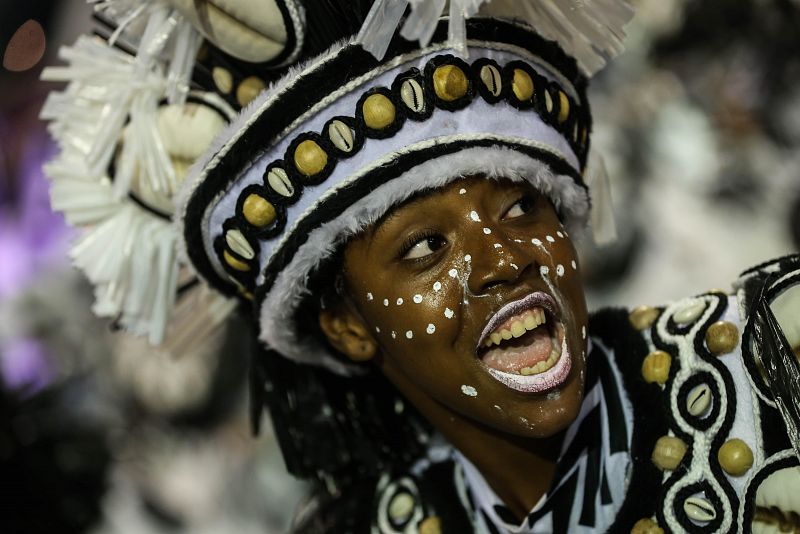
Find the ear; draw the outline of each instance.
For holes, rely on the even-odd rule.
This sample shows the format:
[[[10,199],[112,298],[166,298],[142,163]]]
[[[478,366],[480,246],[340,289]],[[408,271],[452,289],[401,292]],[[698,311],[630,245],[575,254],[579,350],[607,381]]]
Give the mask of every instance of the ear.
[[[368,361],[374,357],[377,352],[377,343],[360,317],[355,312],[343,306],[333,309],[321,310],[319,314],[319,323],[321,328],[331,345],[350,359],[356,362]]]

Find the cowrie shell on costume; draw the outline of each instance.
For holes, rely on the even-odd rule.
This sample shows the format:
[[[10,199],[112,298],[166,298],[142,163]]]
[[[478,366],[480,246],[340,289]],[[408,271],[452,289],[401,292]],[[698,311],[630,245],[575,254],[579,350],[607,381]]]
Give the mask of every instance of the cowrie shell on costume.
[[[684,511],[689,518],[699,522],[710,522],[716,518],[716,512],[712,504],[706,499],[698,497],[690,497],[685,500],[683,507]]]
[[[336,148],[343,152],[348,153],[352,151],[354,147],[354,138],[353,133],[349,126],[339,120],[333,120],[328,128],[328,137]]]
[[[480,71],[480,79],[490,94],[496,97],[499,96],[502,90],[502,82],[499,70],[494,65],[484,65]]]
[[[441,99],[448,102],[456,100],[464,96],[467,92],[469,85],[468,79],[462,69],[455,65],[443,65],[436,68],[433,74],[433,84],[436,95]]]
[[[689,414],[698,417],[704,414],[710,406],[712,398],[711,388],[706,384],[702,384],[692,389],[689,393],[686,400],[686,407]]]
[[[673,319],[676,323],[681,325],[691,323],[701,316],[706,307],[705,301],[699,300],[688,304],[679,310],[673,315]]]
[[[269,185],[273,191],[284,197],[289,197],[293,196],[295,190],[285,170],[280,167],[273,167],[268,171],[267,180]]]
[[[420,84],[416,79],[410,78],[403,81],[400,89],[401,99],[408,109],[416,113],[421,113],[425,111],[425,104],[422,86]]]
[[[219,91],[224,94],[229,94],[233,87],[233,79],[231,73],[227,70],[221,67],[214,67],[212,70],[212,78]]]
[[[273,205],[265,199],[259,195],[253,193],[248,195],[243,204],[242,209],[244,217],[249,223],[258,228],[264,228],[273,222],[276,217],[276,211]]]
[[[248,260],[254,259],[255,252],[240,230],[236,229],[231,229],[226,232],[225,237],[226,242],[229,248],[237,254]]]

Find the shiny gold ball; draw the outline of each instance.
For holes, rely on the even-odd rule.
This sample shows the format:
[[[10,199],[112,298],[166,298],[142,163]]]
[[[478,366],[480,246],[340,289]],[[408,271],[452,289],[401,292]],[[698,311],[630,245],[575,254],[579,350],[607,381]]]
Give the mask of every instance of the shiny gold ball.
[[[420,522],[418,530],[419,534],[441,534],[441,522],[439,518],[440,517],[432,516],[427,518]]]
[[[467,92],[469,85],[467,77],[461,68],[455,65],[443,65],[436,68],[433,74],[433,84],[435,94],[441,99],[448,102],[456,100],[464,96]]]
[[[294,162],[296,167],[300,173],[306,176],[313,176],[319,173],[324,169],[328,162],[328,155],[319,145],[315,140],[307,139],[298,144],[294,152]]]
[[[273,205],[268,201],[259,195],[253,193],[248,195],[243,204],[243,214],[245,218],[249,223],[258,228],[264,228],[273,222],[276,217],[276,211]]]
[[[661,470],[673,470],[677,468],[686,453],[687,447],[685,443],[679,438],[674,436],[662,436],[656,443],[651,458],[652,462]]]
[[[563,91],[558,91],[560,106],[559,110],[558,121],[560,124],[565,122],[569,118],[570,105],[569,100],[567,96]]]
[[[375,130],[381,130],[391,125],[395,121],[396,113],[396,109],[394,104],[389,98],[382,94],[376,93],[366,98],[362,106],[363,115],[366,126]]]
[[[227,250],[223,251],[223,256],[225,261],[229,266],[238,271],[245,272],[250,271],[250,266],[231,255]]]
[[[649,518],[643,518],[636,522],[631,530],[631,534],[663,534],[664,531],[656,522]]]
[[[718,452],[717,457],[721,467],[729,474],[733,476],[740,476],[746,473],[752,467],[754,460],[753,454],[751,449],[745,442],[738,438],[734,438],[727,441],[721,446]]]
[[[663,384],[668,380],[671,363],[671,356],[667,353],[660,350],[653,351],[643,360],[641,372],[646,382],[653,383]]]
[[[659,314],[659,309],[652,307],[643,305],[636,308],[629,313],[629,322],[635,329],[640,331],[649,328],[657,318]]]
[[[521,69],[514,69],[512,84],[512,89],[517,99],[523,102],[530,100],[533,96],[534,92],[534,85],[531,76],[525,71]]]
[[[250,103],[259,93],[265,89],[265,83],[259,78],[255,76],[251,76],[244,79],[238,86],[236,92],[236,98],[239,105],[243,107]]]
[[[738,345],[739,339],[739,333],[737,328],[733,323],[725,321],[718,321],[710,326],[707,330],[705,336],[706,345],[711,353],[718,356],[729,353]]]

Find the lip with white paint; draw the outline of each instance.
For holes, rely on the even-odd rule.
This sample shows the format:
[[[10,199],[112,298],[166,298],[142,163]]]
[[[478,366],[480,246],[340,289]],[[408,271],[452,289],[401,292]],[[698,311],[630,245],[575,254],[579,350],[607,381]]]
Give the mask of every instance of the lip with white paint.
[[[571,358],[566,341],[566,330],[553,297],[545,292],[538,291],[507,304],[494,314],[485,326],[477,344],[476,353],[484,366],[491,376],[511,389],[525,393],[542,393],[558,387],[566,381],[571,369]]]

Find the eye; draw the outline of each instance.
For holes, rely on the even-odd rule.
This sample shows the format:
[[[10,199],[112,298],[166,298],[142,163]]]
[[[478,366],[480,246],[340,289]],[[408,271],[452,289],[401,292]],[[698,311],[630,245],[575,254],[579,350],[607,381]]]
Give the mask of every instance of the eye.
[[[439,235],[424,235],[422,236],[413,236],[408,240],[408,244],[403,248],[402,259],[407,260],[419,259],[430,255],[437,251],[446,245],[446,239]]]
[[[525,195],[512,205],[506,213],[504,217],[506,219],[516,218],[528,213],[533,210],[535,203],[535,198],[529,195]]]

